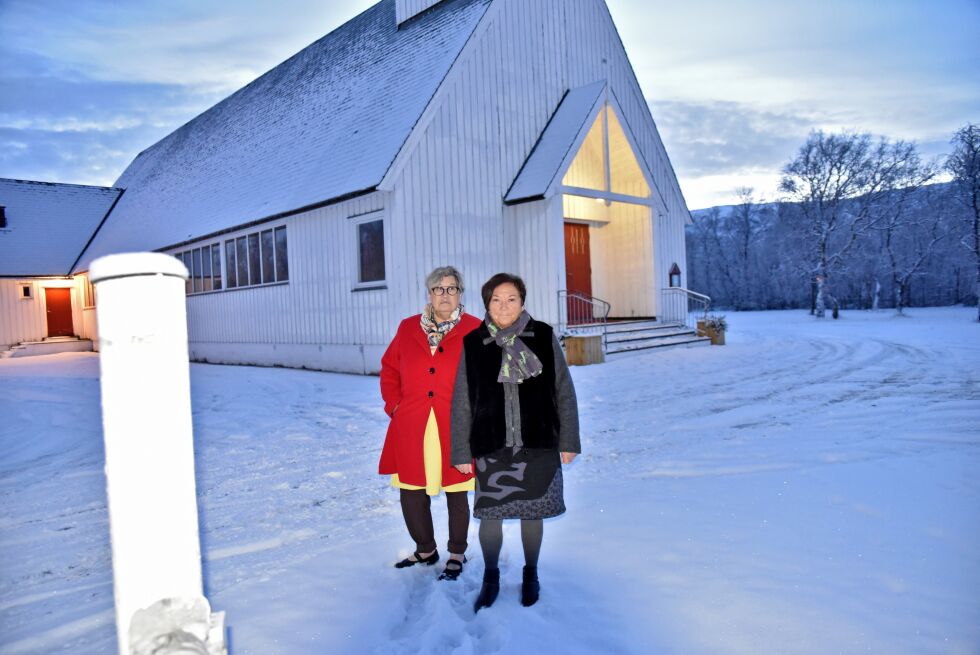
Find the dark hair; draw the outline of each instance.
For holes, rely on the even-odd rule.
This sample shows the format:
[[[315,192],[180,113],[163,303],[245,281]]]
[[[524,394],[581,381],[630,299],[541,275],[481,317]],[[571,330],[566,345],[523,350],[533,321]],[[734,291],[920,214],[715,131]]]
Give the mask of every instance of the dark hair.
[[[502,284],[510,283],[514,285],[517,289],[521,299],[522,305],[525,304],[526,296],[526,286],[523,280],[519,276],[507,273],[499,273],[494,275],[482,286],[481,293],[485,308],[488,309],[494,290]]]

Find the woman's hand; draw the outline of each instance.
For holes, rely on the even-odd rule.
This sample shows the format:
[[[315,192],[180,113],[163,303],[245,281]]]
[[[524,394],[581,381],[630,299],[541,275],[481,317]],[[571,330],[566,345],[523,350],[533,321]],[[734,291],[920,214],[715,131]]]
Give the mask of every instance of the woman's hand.
[[[577,455],[577,453],[571,452],[561,452],[560,454],[561,462],[564,464],[571,464]]]
[[[473,470],[472,464],[464,464],[456,465],[453,467],[462,474],[467,475],[472,474]]]

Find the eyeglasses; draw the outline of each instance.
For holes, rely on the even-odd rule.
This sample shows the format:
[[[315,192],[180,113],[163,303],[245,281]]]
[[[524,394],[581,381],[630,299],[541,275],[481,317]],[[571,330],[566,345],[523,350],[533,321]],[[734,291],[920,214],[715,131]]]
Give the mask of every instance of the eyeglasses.
[[[448,293],[448,295],[453,296],[458,295],[461,290],[458,286],[450,286],[446,287],[436,286],[429,290],[435,295],[440,296]]]

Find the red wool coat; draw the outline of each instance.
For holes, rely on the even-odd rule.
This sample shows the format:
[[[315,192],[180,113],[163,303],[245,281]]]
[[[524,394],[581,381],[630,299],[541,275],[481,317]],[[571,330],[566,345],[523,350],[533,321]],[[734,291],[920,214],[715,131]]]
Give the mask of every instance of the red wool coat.
[[[423,449],[425,428],[430,411],[434,407],[442,453],[442,487],[468,481],[473,476],[460,474],[450,463],[450,411],[453,388],[462,351],[463,337],[481,325],[480,319],[464,313],[458,324],[445,335],[435,353],[431,355],[427,337],[420,324],[421,315],[412,316],[402,321],[394,338],[383,356],[380,377],[381,392],[385,403],[385,411],[391,418],[379,464],[379,474],[398,474],[400,482],[422,487],[426,484]]]

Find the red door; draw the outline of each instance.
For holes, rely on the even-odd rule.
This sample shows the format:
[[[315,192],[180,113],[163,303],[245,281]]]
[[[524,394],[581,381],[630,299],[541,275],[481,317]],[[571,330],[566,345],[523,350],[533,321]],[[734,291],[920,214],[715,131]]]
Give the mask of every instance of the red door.
[[[576,298],[571,292],[583,294],[591,298],[592,293],[589,230],[587,225],[571,223],[564,223],[566,276],[566,289],[570,292],[568,300],[568,324],[588,322],[593,321],[591,304]]]
[[[74,336],[71,303],[71,290],[67,288],[45,288],[45,294],[47,314],[48,337]]]

